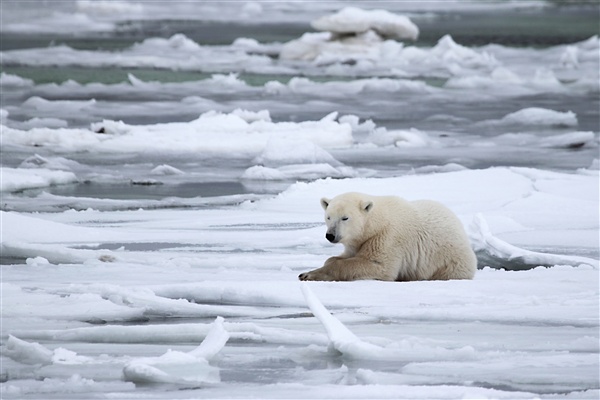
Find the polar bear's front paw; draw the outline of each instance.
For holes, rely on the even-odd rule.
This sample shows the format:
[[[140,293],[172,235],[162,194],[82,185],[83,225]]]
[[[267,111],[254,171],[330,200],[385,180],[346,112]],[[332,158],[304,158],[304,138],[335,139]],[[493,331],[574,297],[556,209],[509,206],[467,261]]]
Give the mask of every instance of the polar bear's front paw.
[[[298,276],[299,280],[304,281],[309,280],[309,273],[302,273]]]
[[[316,270],[308,272],[299,275],[299,279],[302,281],[329,281],[333,280],[330,276],[320,271]]]

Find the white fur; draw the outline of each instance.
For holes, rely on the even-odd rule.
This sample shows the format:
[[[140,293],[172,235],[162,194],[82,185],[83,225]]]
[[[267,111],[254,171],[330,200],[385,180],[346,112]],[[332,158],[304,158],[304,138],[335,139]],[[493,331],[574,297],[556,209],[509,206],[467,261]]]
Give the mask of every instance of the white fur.
[[[328,238],[334,243],[342,243],[346,248],[340,256],[329,258],[321,268],[299,275],[300,280],[339,280],[344,281],[364,279],[373,279],[391,281],[437,280],[456,279],[472,279],[476,270],[477,261],[463,227],[458,219],[447,207],[434,201],[422,200],[410,202],[395,196],[374,196],[358,193],[346,193],[331,199],[322,199],[320,204],[324,207]]]

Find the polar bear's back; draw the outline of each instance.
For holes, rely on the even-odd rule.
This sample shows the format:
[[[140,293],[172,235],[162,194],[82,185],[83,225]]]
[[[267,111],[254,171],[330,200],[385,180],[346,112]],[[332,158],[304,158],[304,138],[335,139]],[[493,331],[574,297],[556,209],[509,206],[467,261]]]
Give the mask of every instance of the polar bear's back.
[[[455,214],[443,204],[430,200],[419,200],[410,202],[416,211],[422,230],[421,264],[418,268],[426,274],[420,279],[472,279],[476,271],[477,265],[477,259],[472,249],[467,235],[461,222]]]
[[[461,221],[451,210],[441,203],[430,200],[409,201],[393,196],[371,197],[375,204],[373,208],[376,224],[394,237],[388,244],[386,251],[398,254],[387,254],[388,257],[397,259],[399,280],[462,279],[472,279],[476,271],[477,261]]]

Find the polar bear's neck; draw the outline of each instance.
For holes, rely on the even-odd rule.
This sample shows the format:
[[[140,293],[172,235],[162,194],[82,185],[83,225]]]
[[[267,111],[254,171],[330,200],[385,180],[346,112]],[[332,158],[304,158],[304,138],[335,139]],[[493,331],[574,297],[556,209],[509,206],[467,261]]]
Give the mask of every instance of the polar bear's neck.
[[[344,252],[339,256],[343,258],[348,258],[353,257],[357,254],[358,248],[355,247],[347,244],[344,244]]]

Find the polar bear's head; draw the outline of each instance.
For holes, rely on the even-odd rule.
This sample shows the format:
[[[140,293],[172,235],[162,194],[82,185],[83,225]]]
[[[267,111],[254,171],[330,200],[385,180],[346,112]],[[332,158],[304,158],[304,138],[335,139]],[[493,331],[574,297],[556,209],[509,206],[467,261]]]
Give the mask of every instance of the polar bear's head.
[[[325,211],[325,221],[327,226],[326,239],[333,243],[342,243],[346,245],[354,241],[358,238],[362,238],[367,216],[371,211],[373,207],[373,201],[365,195],[358,193],[345,193],[332,199],[322,198],[320,203]]]

